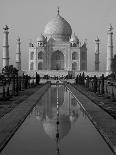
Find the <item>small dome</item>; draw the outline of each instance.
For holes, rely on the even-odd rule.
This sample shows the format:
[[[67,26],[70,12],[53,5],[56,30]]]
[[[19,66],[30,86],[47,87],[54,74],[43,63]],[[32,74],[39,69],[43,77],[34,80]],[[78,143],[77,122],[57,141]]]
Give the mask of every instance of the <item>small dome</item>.
[[[8,30],[9,28],[6,24],[3,28],[4,30]]]
[[[72,33],[72,30],[70,25],[64,18],[59,15],[59,11],[57,15],[57,16],[46,25],[44,31],[44,35],[48,37],[50,37],[52,34],[52,37],[56,40],[64,40],[69,41],[70,38]]]
[[[79,43],[79,39],[78,38],[75,34],[76,33],[74,33],[71,38],[70,41],[71,42]]]
[[[42,34],[37,38],[37,42],[44,42],[46,39]]]

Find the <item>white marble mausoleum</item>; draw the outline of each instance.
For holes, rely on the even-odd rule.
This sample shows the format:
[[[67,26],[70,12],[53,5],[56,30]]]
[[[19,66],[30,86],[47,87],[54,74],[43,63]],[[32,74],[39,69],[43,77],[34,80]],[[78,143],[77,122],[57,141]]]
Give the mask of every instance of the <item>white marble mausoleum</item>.
[[[54,72],[58,71],[61,72],[76,71],[74,72],[81,71],[87,71],[87,49],[85,41],[83,44],[82,44],[79,39],[75,34],[74,32],[72,35],[72,29],[70,25],[60,14],[58,8],[58,12],[55,18],[50,21],[45,27],[44,32],[38,37],[36,42],[34,43],[30,42],[29,45],[29,71],[36,72],[43,72],[47,71]]]

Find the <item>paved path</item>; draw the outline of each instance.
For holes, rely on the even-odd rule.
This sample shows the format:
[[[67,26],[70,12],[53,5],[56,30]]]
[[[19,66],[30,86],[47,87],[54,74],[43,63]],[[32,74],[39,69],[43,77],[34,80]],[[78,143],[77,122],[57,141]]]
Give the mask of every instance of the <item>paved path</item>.
[[[67,84],[67,86],[74,95],[79,103],[82,105],[85,110],[87,114],[87,115],[97,129],[103,137],[108,144],[112,150],[115,155],[116,153],[116,120],[112,117],[106,112],[94,103],[88,98],[77,90],[72,86],[69,84]]]
[[[35,93],[32,95],[27,99],[21,103],[9,113],[4,116],[0,119],[0,153],[2,150],[5,146],[9,140],[20,126],[28,115],[37,102],[40,98],[50,86],[50,83],[49,83],[47,84],[46,84],[42,87]]]
[[[87,91],[89,90],[81,85],[77,85],[73,84],[71,85],[73,86],[77,89],[83,94],[86,96],[93,102],[97,105],[99,106],[107,112],[115,119],[116,119],[116,99],[106,94],[102,95],[97,95],[99,94],[89,91]]]

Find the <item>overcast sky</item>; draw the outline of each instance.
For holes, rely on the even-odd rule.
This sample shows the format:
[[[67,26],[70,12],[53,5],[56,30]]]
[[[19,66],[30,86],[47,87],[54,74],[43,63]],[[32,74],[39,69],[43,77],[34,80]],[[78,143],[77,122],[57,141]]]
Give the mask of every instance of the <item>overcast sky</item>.
[[[0,53],[1,51],[0,58],[0,69],[2,66],[2,49],[3,31],[3,27],[6,23],[9,27],[9,34],[10,56],[10,64],[16,65],[15,64],[16,41],[17,36],[19,35],[21,39],[22,63],[23,69],[28,69],[28,45],[30,38],[34,43],[37,37],[44,31],[44,28],[47,23],[56,16],[57,12],[57,7],[60,6],[60,13],[70,24],[72,28],[73,32],[75,32],[78,36],[81,41],[84,41],[84,39],[87,39],[88,45],[88,70],[94,70],[94,62],[95,44],[95,40],[98,34],[100,41],[100,62],[101,60],[100,67],[101,71],[105,70],[106,62],[106,55],[107,33],[107,26],[111,23],[114,29],[114,54],[116,50],[115,44],[116,42],[116,0],[0,0]]]

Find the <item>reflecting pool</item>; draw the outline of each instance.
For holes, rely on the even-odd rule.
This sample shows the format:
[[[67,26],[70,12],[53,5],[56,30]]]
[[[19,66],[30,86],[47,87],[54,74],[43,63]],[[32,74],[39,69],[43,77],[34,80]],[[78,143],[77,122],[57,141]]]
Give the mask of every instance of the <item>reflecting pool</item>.
[[[86,115],[84,111],[74,97],[67,88],[61,85],[54,85],[49,89],[37,104],[29,115],[25,121],[12,138],[2,152],[1,155],[111,155],[113,154],[103,139],[93,125],[89,120]]]

